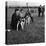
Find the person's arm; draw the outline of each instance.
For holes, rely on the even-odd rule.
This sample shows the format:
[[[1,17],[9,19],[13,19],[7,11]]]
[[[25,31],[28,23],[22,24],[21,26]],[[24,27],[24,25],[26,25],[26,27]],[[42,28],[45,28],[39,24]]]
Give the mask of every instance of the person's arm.
[[[10,25],[12,29],[14,25],[14,13],[11,18],[11,24]]]

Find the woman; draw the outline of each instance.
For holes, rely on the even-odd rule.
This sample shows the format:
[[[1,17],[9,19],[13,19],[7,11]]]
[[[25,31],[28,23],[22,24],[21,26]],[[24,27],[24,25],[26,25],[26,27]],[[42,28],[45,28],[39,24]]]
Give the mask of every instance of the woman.
[[[11,29],[17,30],[15,29],[17,29],[17,25],[18,21],[20,18],[19,13],[19,9],[15,9],[15,12],[12,16],[11,25]]]

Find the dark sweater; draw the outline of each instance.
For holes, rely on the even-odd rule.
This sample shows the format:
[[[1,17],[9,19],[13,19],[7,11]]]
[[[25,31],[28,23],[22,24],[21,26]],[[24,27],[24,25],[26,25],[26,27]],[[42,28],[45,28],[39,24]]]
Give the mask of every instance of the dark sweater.
[[[11,28],[16,30],[17,29],[17,25],[19,19],[20,21],[20,16],[17,16],[15,12],[12,16],[11,24]]]

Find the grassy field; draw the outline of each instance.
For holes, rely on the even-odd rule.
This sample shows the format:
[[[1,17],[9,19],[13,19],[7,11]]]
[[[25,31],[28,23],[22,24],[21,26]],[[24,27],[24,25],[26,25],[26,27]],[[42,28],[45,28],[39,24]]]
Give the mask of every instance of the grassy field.
[[[44,30],[45,27],[43,26],[45,26],[44,17],[32,17],[34,18],[34,22],[29,25],[25,25],[24,29],[25,28],[24,30],[20,32],[19,30],[19,32],[15,30],[11,30],[11,32],[7,32],[7,44],[19,44],[32,43],[39,43],[44,42],[45,39],[44,38],[45,34],[44,36],[45,32],[44,34],[45,31]]]

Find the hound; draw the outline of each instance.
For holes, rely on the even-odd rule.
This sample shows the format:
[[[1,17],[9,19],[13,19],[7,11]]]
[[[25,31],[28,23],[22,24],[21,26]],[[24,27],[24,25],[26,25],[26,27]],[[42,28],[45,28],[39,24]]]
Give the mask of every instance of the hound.
[[[26,24],[30,24],[31,20],[31,17],[30,16],[26,16]]]
[[[17,27],[17,32],[19,28],[18,27],[20,23],[22,30],[24,29],[25,19],[26,18],[22,18],[22,20],[21,18],[19,22],[18,20]]]

